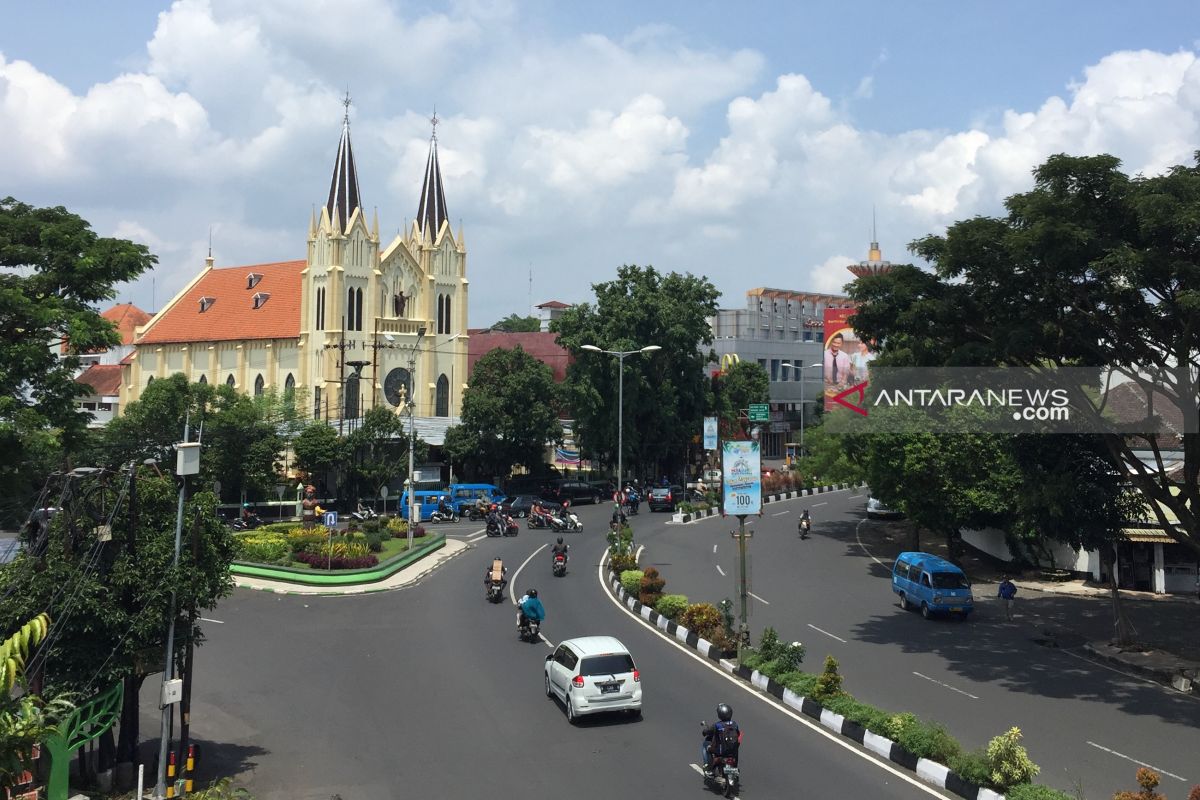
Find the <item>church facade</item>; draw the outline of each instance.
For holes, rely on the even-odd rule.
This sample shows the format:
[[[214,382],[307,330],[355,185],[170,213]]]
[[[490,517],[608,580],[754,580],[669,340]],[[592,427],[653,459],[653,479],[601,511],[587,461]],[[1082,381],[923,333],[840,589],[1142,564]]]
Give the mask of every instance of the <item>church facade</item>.
[[[120,407],[138,398],[150,381],[181,372],[192,382],[224,383],[249,394],[294,391],[313,418],[324,419],[344,430],[372,408],[383,406],[408,416],[410,401],[418,435],[431,444],[441,445],[446,428],[458,420],[468,365],[468,291],[466,248],[461,227],[456,236],[448,218],[437,153],[436,116],[416,220],[384,247],[381,243],[377,216],[368,223],[362,204],[347,115],[344,121],[327,202],[309,219],[305,259],[244,266],[216,267],[211,254],[199,274],[146,324],[137,328],[132,353],[123,360]]]

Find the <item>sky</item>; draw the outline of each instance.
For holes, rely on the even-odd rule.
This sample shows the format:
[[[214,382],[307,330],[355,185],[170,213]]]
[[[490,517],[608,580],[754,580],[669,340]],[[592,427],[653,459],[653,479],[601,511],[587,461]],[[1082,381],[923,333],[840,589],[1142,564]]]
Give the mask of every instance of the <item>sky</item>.
[[[210,244],[218,267],[303,259],[311,210],[326,200],[349,90],[351,131],[364,206],[378,212],[384,247],[416,214],[434,109],[449,217],[466,234],[471,327],[482,327],[546,301],[583,302],[624,263],[705,276],[722,292],[721,307],[745,307],[745,291],[758,286],[839,293],[851,276],[845,265],[866,258],[873,218],[885,259],[909,263],[908,243],[964,218],[1003,213],[1003,198],[1031,187],[1031,170],[1053,153],[1117,155],[1130,173],[1156,174],[1191,159],[1200,145],[1200,10],[1194,2],[957,1],[821,3],[610,0],[604,3],[348,0],[21,1],[0,2],[0,194],[37,206],[64,206],[88,220],[99,234],[142,242],[158,257],[158,266],[114,298],[157,311],[201,269]]]

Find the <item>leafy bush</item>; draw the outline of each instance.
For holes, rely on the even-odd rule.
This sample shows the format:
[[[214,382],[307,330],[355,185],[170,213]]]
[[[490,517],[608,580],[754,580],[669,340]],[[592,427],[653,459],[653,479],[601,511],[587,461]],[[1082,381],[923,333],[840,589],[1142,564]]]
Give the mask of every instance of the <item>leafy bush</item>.
[[[353,556],[343,555],[334,555],[330,556],[318,553],[304,552],[295,555],[295,560],[309,565],[318,569],[357,569],[375,566],[379,563],[377,556],[370,554]]]
[[[1143,767],[1137,770],[1136,777],[1137,782],[1141,787],[1141,791],[1135,792],[1118,792],[1113,795],[1113,800],[1166,800],[1165,796],[1155,791],[1160,781],[1160,776],[1153,770]]]
[[[256,532],[235,537],[237,555],[240,560],[269,564],[279,564],[287,562],[291,550],[285,536],[279,533],[262,533]]]
[[[918,721],[915,715],[909,712],[901,712],[903,713],[892,714],[884,721],[882,729],[875,732],[888,738],[894,741],[898,741],[908,727],[918,724]]]
[[[387,529],[391,531],[394,536],[407,535],[408,521],[400,517],[390,517],[386,524]]]
[[[915,755],[945,764],[961,753],[961,746],[940,724],[926,722],[922,720],[916,720],[903,729],[897,741],[904,748]]]
[[[822,672],[818,677],[812,695],[813,699],[823,704],[829,700],[843,694],[842,685],[843,678],[838,671],[838,661],[831,656],[827,654]]]
[[[606,534],[609,552],[612,556],[623,555],[631,555],[635,552],[633,542],[633,529],[628,525],[623,525],[617,533],[611,530]]]
[[[296,527],[288,531],[286,535],[288,544],[292,553],[302,552],[312,545],[319,545],[327,541],[328,536],[324,528],[318,529],[305,529],[301,527]]]
[[[379,529],[366,533],[365,540],[370,552],[375,553],[383,552],[383,534]]]
[[[303,552],[322,558],[361,558],[369,555],[370,551],[366,542],[361,539],[344,538],[330,542],[321,542],[310,546]]]
[[[679,623],[692,632],[714,644],[719,644],[723,647],[727,647],[727,640],[720,611],[710,603],[698,603],[687,606],[680,614]]]
[[[813,674],[797,671],[782,674],[776,678],[777,681],[796,694],[805,697],[811,697],[816,686],[817,676]]]
[[[222,778],[204,789],[190,795],[193,800],[254,800],[245,788],[234,788],[231,778]]]
[[[655,605],[655,609],[662,615],[672,620],[677,620],[688,604],[688,599],[685,595],[675,594],[664,594]]]
[[[1019,743],[1022,736],[1020,729],[1015,726],[1008,731],[993,738],[987,746],[987,755],[991,768],[992,783],[1003,789],[1023,783],[1028,783],[1040,772],[1040,768],[1031,761],[1025,748]],[[1139,769],[1139,783],[1142,777]]]
[[[887,712],[865,703],[860,702],[848,694],[843,694],[828,701],[825,706],[835,713],[839,714],[873,732],[878,732],[884,725],[889,715]]]
[[[639,601],[644,605],[654,607],[658,600],[662,595],[662,590],[665,585],[665,581],[656,568],[651,566],[645,570],[644,574],[639,587]]]
[[[696,510],[695,506],[690,502],[682,502],[677,505],[677,511],[684,514],[690,514],[695,512]]]
[[[295,522],[275,522],[262,525],[256,531],[271,533],[287,533],[296,528]]]
[[[764,662],[772,662],[775,666],[770,670],[759,668],[763,672],[772,675],[798,670],[803,660],[805,649],[801,643],[787,643],[781,642],[776,631],[771,627],[766,627],[761,636],[758,651]]]
[[[990,764],[984,749],[970,752],[961,752],[950,758],[946,765],[961,777],[970,782],[982,787],[993,788]]]
[[[634,569],[623,571],[620,576],[620,582],[627,595],[634,595],[638,592],[644,573],[640,570]]]
[[[364,533],[372,533],[379,532],[383,526],[381,522],[377,519],[369,519],[362,522],[361,528]]]
[[[621,553],[619,554],[614,554],[610,556],[609,567],[611,571],[619,574],[628,571],[636,569],[637,563],[633,554],[629,553]]]
[[[1076,800],[1073,796],[1047,786],[1030,784],[1018,784],[1005,793],[1007,800]]]

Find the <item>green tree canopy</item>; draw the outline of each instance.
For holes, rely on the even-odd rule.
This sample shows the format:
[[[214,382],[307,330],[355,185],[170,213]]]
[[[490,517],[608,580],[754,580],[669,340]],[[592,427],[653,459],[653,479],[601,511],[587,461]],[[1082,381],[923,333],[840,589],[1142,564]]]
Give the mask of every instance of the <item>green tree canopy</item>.
[[[534,316],[521,316],[515,313],[513,313],[491,326],[491,331],[502,332],[536,332],[540,330],[540,320]]]
[[[15,505],[0,509],[0,515],[11,518],[26,515],[44,475],[46,453],[72,453],[83,436],[89,418],[75,409],[75,399],[88,391],[73,379],[79,365],[77,354],[120,344],[114,325],[101,317],[94,306],[113,299],[115,286],[134,279],[157,262],[144,246],[124,240],[97,236],[86,221],[62,207],[35,208],[9,197],[0,201],[0,328],[6,333],[0,340],[0,480]],[[67,357],[59,358],[64,345]]]
[[[574,305],[552,324],[560,344],[574,356],[566,380],[568,402],[576,424],[577,437],[584,456],[614,466],[617,462],[618,424],[618,358],[581,349],[586,343],[612,351],[630,351],[657,344],[661,350],[624,359],[624,462],[627,469],[674,473],[683,465],[688,443],[701,431],[704,412],[712,403],[703,366],[714,360],[711,329],[707,319],[716,313],[719,293],[707,278],[673,272],[665,275],[648,266],[623,265],[615,280],[593,285],[597,303]]]
[[[346,448],[353,456],[352,470],[360,497],[365,492],[370,496],[374,497],[381,487],[393,481],[408,478],[408,464],[409,438],[405,433],[404,420],[389,407],[379,406],[368,411],[359,426],[347,437]],[[416,436],[414,455],[414,463],[422,463],[428,456],[428,445]]]
[[[326,422],[319,420],[314,420],[302,428],[292,443],[297,468],[308,475],[310,481],[317,482],[321,480],[318,476],[325,476],[343,467],[348,456],[348,444],[346,440],[338,436],[337,431]]]
[[[753,403],[769,403],[769,374],[759,363],[747,361],[737,361],[719,376],[717,395],[714,399],[719,416],[727,428],[740,428],[739,412]]]
[[[547,445],[563,441],[562,427],[559,421],[560,393],[551,369],[519,347],[511,349],[496,348],[476,361],[469,388],[464,392],[461,424],[448,430],[444,449],[452,463],[459,466],[461,474],[479,474],[490,477],[507,475],[515,464],[535,471],[544,463]]]
[[[913,244],[914,251],[935,265],[932,275],[909,266],[855,282],[849,292],[861,305],[853,323],[860,334],[885,343],[885,352],[911,365],[1044,366],[1090,366],[1116,370],[1180,408],[1185,424],[1195,424],[1200,400],[1200,167],[1176,166],[1162,176],[1129,178],[1113,156],[1073,157],[1056,154],[1035,170],[1032,190],[1008,198],[1004,218],[976,218],[953,224],[944,236],[929,236]],[[1136,451],[1146,448],[1147,442],[1113,433],[1102,436],[1114,466],[1149,499],[1160,524],[1175,539],[1200,554],[1200,433],[1182,432],[1183,478],[1175,480],[1163,466],[1147,465]],[[1158,437],[1150,437],[1155,464],[1164,465]],[[1078,405],[1072,412],[1098,417],[1097,408]],[[1176,515],[1178,524],[1168,522],[1166,508]]]

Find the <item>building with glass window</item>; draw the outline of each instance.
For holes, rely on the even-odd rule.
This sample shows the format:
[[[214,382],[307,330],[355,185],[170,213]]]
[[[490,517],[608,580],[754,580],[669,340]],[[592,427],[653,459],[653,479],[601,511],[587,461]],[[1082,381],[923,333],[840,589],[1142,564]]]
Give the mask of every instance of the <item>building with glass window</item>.
[[[377,217],[368,223],[362,202],[346,113],[327,201],[309,219],[305,258],[257,265],[217,267],[211,255],[193,280],[145,324],[137,328],[131,354],[125,360],[120,389],[121,406],[137,398],[149,382],[181,371],[194,382],[221,382],[247,393],[296,390],[315,417],[343,427],[379,405],[402,412],[411,400],[416,431],[429,444],[441,445],[446,428],[458,420],[468,347],[466,248],[462,230],[453,233],[448,216],[437,153],[436,114],[416,220],[388,244],[382,245]]]

